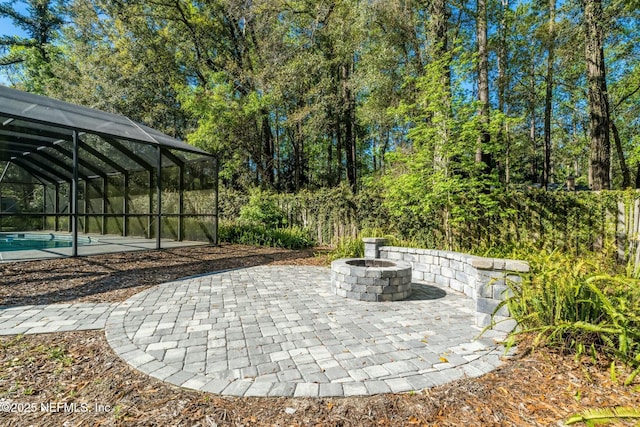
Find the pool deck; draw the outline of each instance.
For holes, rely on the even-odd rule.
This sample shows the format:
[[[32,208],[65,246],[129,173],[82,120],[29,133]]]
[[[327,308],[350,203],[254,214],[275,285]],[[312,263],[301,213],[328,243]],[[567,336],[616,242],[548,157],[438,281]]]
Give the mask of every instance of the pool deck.
[[[156,240],[139,237],[124,237],[113,235],[87,234],[82,234],[78,237],[91,239],[91,243],[80,245],[78,249],[78,256],[98,255],[102,254],[156,249]],[[0,251],[0,262],[32,261],[35,260],[52,259],[64,257],[70,257],[72,254],[72,247],[62,247],[58,248],[52,248],[12,251]],[[184,247],[202,245],[206,245],[209,243],[190,241],[184,241],[180,242],[168,239],[162,239],[161,244],[163,249],[180,247]],[[53,234],[49,232],[26,232],[23,234]],[[69,238],[71,234],[56,232],[55,235],[61,235]],[[16,232],[8,233],[9,234],[21,234]]]
[[[285,396],[302,397],[357,396],[418,391],[465,377],[480,376],[501,365],[504,350],[499,343],[506,335],[493,329],[483,333],[474,324],[474,301],[464,295],[432,283],[414,282],[412,295],[404,301],[374,303],[350,300],[333,294],[330,288],[330,269],[321,267],[291,266],[259,266],[219,272],[177,280],[150,288],[121,303],[105,304],[61,304],[0,308],[0,335],[44,333],[103,328],[113,351],[134,368],[152,377],[182,387],[228,396]]]

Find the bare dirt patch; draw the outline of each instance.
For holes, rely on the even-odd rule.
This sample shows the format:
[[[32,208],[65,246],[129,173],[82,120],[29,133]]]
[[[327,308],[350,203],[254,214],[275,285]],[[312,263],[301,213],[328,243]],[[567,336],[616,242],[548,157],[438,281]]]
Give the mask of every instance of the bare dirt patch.
[[[0,410],[0,425],[14,426],[37,425],[86,425],[283,426],[313,425],[330,426],[388,425],[489,426],[561,425],[567,417],[584,409],[617,406],[640,406],[640,391],[638,383],[625,387],[612,379],[605,365],[588,360],[577,361],[571,356],[549,351],[529,353],[527,341],[520,344],[521,353],[495,371],[476,379],[465,379],[414,394],[390,394],[358,398],[305,399],[285,398],[231,398],[183,389],[151,378],[131,368],[114,354],[100,330],[24,336],[0,337]],[[0,264],[0,305],[16,305],[82,301],[105,302],[121,301],[150,286],[178,278],[217,270],[272,263],[306,265],[326,265],[326,257],[314,257],[314,251],[291,251],[230,245],[221,247],[200,247],[26,263]]]

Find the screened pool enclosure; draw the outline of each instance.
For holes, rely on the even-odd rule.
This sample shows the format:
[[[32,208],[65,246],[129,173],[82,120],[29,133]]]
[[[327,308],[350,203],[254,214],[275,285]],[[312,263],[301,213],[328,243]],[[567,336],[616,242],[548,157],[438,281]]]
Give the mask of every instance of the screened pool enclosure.
[[[140,236],[155,240],[156,249],[162,247],[161,239],[205,241],[217,243],[217,160],[208,153],[174,138],[124,117],[0,86],[0,233],[41,230],[72,233],[73,255],[78,255],[78,233],[105,235]]]

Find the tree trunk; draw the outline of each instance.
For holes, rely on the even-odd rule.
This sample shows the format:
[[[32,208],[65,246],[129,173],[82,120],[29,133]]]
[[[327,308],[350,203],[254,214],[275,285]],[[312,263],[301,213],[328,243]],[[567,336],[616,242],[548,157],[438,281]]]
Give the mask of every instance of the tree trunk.
[[[539,183],[539,178],[538,150],[536,136],[536,91],[535,68],[535,62],[532,61],[529,77],[530,81],[529,96],[528,100],[529,118],[530,122],[529,127],[529,138],[531,145],[531,177],[533,183]]]
[[[601,0],[584,0],[585,44],[585,55],[587,68],[589,116],[590,152],[590,167],[592,172],[593,190],[610,189],[610,137],[609,133],[610,123],[603,48],[601,23],[603,19]]]
[[[351,90],[349,86],[349,81],[351,77],[352,69],[351,71],[352,64],[343,64],[341,67],[342,93],[343,97],[343,109],[344,139],[346,155],[347,178],[352,192],[356,194],[357,188],[357,169],[356,146],[356,141],[354,125],[355,123],[355,101]]]
[[[511,152],[511,146],[510,129],[508,123],[505,123],[504,128],[504,138],[505,152],[504,175],[504,183],[506,188],[509,188],[510,182],[511,158],[510,160]]]
[[[504,147],[504,163],[502,169],[503,182],[507,187],[509,184],[509,175],[510,153],[508,129],[508,125],[504,119],[507,115],[507,108],[505,95],[508,84],[506,71],[508,66],[507,61],[507,12],[509,9],[509,4],[508,0],[501,0],[502,7],[499,34],[498,57],[498,108],[502,115],[500,126],[498,127],[497,141],[500,147]]]
[[[302,119],[296,121],[294,128],[290,129],[290,137],[292,142],[293,154],[293,178],[294,190],[297,192],[302,189],[307,182],[308,174],[306,168],[306,164],[304,150],[304,136],[305,138],[304,129],[304,125]],[[304,108],[305,102],[300,98],[297,103],[297,108],[300,109]]]
[[[625,158],[621,140],[617,127],[615,123],[615,120],[611,119],[610,122],[611,129],[614,139],[616,150],[620,164],[621,171],[623,178],[622,189],[631,188],[631,175]]]
[[[262,149],[263,161],[263,179],[269,188],[274,188],[274,142],[269,119],[269,113],[267,110],[263,110],[261,115],[262,127],[263,151]]]
[[[336,170],[335,175],[336,179],[334,185],[337,185],[341,183],[343,174],[343,154],[344,148],[343,133],[341,127],[341,121],[337,116],[335,119],[335,126],[336,148]]]
[[[443,61],[440,71],[440,82],[445,99],[441,99],[443,107],[441,112],[445,117],[437,121],[441,128],[438,133],[438,137],[434,144],[434,170],[447,172],[448,166],[448,154],[445,150],[450,138],[448,129],[451,115],[450,111],[451,107],[450,94],[451,81],[450,65],[449,61]],[[429,29],[433,44],[431,55],[437,60],[441,60],[448,57],[448,22],[450,13],[445,0],[435,0],[429,3],[429,12],[430,16]]]
[[[294,150],[294,188],[297,193],[301,188],[302,181],[301,142],[301,129],[302,125],[299,121],[296,126],[296,132],[294,132],[293,148]]]
[[[329,187],[329,188],[333,186],[333,174],[332,170],[333,164],[333,142],[331,138],[328,143],[327,150],[327,165],[326,186]]]
[[[377,131],[378,135],[373,134],[371,138],[371,142],[372,164],[372,168],[373,172],[377,171],[377,155],[376,151],[378,147],[376,140],[381,138],[381,134],[380,130]]]
[[[543,172],[542,185],[546,190],[550,181],[551,161],[551,123],[553,92],[553,73],[555,50],[555,18],[556,0],[549,0],[549,15],[547,49],[547,62],[546,85],[544,123],[544,153]]]
[[[275,124],[274,147],[274,163],[275,175],[276,175],[274,179],[276,188],[280,191],[282,191],[282,178],[281,180],[282,175],[280,153],[280,124],[279,113],[277,109],[275,111]]]
[[[384,133],[384,138],[382,142],[381,150],[379,158],[380,160],[380,169],[384,174],[385,168],[385,158],[386,152],[388,148],[391,136],[390,128],[386,128],[385,132]]]
[[[491,157],[487,152],[487,146],[490,142],[489,123],[489,93],[488,70],[487,28],[487,7],[486,0],[477,0],[477,34],[476,32],[478,47],[478,92],[480,133],[479,140],[476,152],[476,162],[480,163],[484,162],[484,169],[486,173],[491,172]]]

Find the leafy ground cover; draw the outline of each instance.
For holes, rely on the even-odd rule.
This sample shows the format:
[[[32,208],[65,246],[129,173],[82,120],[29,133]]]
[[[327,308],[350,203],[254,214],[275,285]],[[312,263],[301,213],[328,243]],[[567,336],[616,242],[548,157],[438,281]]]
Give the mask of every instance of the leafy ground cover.
[[[512,296],[505,301],[513,317],[518,321],[521,333],[534,333],[536,343],[546,346],[566,347],[578,356],[586,354],[593,358],[604,357],[611,361],[611,374],[615,377],[618,364],[624,364],[633,370],[624,381],[629,385],[640,372],[640,281],[622,273],[614,266],[607,266],[604,260],[594,256],[587,258],[577,258],[558,252],[541,251],[529,257],[532,270],[521,283],[509,283]]]
[[[464,379],[419,393],[324,399],[262,398],[230,398],[182,389],[153,379],[132,369],[111,351],[101,330],[26,336],[0,337],[0,401],[37,406],[34,412],[0,412],[0,424],[9,426],[36,425],[245,425],[285,426],[294,425],[392,425],[485,426],[560,425],[571,416],[593,408],[636,407],[640,406],[640,385],[636,378],[628,385],[622,384],[631,372],[620,365],[617,376],[611,375],[609,362],[601,355],[594,357],[587,353],[579,357],[563,348],[530,351],[534,336],[523,335],[516,358],[506,360],[501,368],[479,378]],[[88,301],[121,301],[147,287],[176,278],[220,269],[272,263],[326,265],[326,254],[316,258],[312,250],[300,251],[227,245],[220,247],[200,247],[47,261],[36,263],[0,264],[0,305]],[[53,410],[41,411],[41,404],[77,404],[78,411]],[[632,419],[617,425],[634,425]]]

